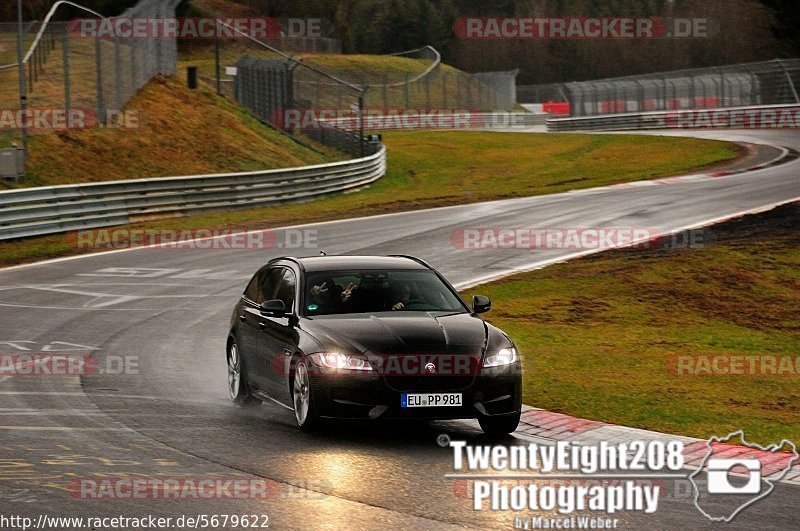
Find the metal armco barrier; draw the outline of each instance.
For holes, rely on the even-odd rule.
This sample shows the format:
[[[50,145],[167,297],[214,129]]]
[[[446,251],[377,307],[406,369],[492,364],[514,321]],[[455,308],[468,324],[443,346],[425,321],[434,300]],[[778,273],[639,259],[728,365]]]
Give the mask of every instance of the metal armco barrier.
[[[548,131],[607,131],[665,129],[748,129],[800,128],[800,105],[795,104],[752,106],[717,109],[705,109],[616,114],[565,118],[550,118],[546,121]]]
[[[386,173],[386,149],[381,145],[377,153],[360,159],[303,167],[252,172],[143,179],[33,188],[0,192],[0,240],[61,233],[73,230],[113,226],[161,216],[183,215],[203,211],[241,208],[304,200],[360,187],[376,181]]]

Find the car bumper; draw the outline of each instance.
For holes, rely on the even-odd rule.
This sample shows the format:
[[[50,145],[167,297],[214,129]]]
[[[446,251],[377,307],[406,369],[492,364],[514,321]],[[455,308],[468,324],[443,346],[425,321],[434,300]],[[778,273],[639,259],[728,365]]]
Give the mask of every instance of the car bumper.
[[[505,367],[484,368],[468,387],[457,389],[440,388],[432,389],[427,384],[425,390],[409,389],[403,390],[390,388],[381,376],[374,372],[346,371],[310,374],[314,405],[318,415],[324,418],[357,419],[463,419],[517,414],[521,407],[521,370],[519,362]],[[462,406],[406,408],[401,407],[401,396],[404,392],[413,393],[442,392],[457,392],[463,395]]]

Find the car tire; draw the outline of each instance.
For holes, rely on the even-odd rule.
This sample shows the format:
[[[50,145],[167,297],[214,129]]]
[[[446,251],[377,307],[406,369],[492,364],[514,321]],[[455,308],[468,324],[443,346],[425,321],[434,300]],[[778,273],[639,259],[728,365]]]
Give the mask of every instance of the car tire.
[[[238,406],[243,407],[258,405],[262,402],[251,395],[250,387],[249,387],[240,350],[235,339],[231,339],[228,345],[226,357],[226,361],[228,372],[228,385],[229,395],[232,401]]]
[[[294,409],[296,421],[300,430],[308,432],[313,431],[319,427],[319,420],[314,403],[313,391],[308,374],[308,367],[305,360],[300,360],[295,366],[292,381],[292,401]]]
[[[480,426],[484,432],[486,434],[493,437],[499,437],[508,435],[516,431],[520,421],[521,412],[512,415],[492,416],[485,416],[478,419]]]

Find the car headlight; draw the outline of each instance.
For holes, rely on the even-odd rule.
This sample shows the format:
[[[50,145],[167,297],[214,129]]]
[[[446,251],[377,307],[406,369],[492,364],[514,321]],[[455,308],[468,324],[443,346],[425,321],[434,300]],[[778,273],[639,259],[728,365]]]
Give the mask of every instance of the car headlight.
[[[516,349],[512,347],[501,349],[495,353],[487,356],[484,360],[483,367],[494,367],[512,364],[518,360]]]
[[[328,352],[326,353],[320,353],[312,354],[311,356],[317,364],[327,368],[334,369],[358,370],[365,371],[371,371],[372,367],[366,359],[357,357],[350,356],[334,352]]]

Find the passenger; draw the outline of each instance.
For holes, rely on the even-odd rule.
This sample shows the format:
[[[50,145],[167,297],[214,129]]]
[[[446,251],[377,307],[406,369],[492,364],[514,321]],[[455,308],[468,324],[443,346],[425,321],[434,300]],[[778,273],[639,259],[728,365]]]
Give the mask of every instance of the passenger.
[[[342,313],[346,312],[350,305],[353,290],[357,288],[356,284],[350,283],[346,289],[335,283],[334,278],[327,278],[318,284],[312,285],[309,294],[309,300],[308,309],[313,312],[320,315]]]

